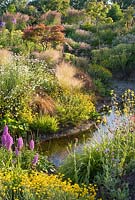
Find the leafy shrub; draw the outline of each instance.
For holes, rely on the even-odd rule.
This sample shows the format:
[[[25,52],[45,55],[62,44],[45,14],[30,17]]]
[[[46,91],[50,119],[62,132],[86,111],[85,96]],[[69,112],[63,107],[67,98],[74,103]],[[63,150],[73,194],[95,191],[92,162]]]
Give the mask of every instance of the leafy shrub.
[[[63,18],[63,22],[69,24],[77,24],[79,22],[84,20],[85,18],[85,12],[82,10],[68,9],[66,14]]]
[[[49,115],[45,115],[43,116],[37,117],[33,119],[33,121],[30,125],[30,127],[33,131],[38,132],[43,134],[54,133],[57,131],[58,131],[59,127],[58,129],[58,120],[54,117],[50,117]]]
[[[63,125],[75,125],[79,123],[83,120],[87,120],[91,118],[92,118],[94,111],[95,113],[95,108],[91,100],[91,98],[90,96],[78,93],[71,94],[72,93],[68,92],[69,91],[65,92],[57,99],[59,104],[57,108],[57,113],[59,120],[62,126]]]
[[[73,54],[67,53],[65,53],[64,56],[64,58],[66,62],[70,62],[74,65],[81,68],[86,69],[87,69],[89,62],[88,58],[86,57],[78,57]]]
[[[100,80],[104,83],[108,83],[108,82],[112,77],[112,75],[110,71],[104,67],[99,65],[93,64],[94,65],[90,65],[88,69],[88,73],[93,77],[96,79],[102,79]]]
[[[113,3],[107,14],[107,16],[112,18],[114,20],[112,21],[117,21],[121,19],[123,16],[124,18],[124,15],[121,9],[120,10],[120,6],[116,3],[114,5]]]
[[[64,32],[64,27],[61,25],[47,26],[43,24],[39,24],[34,26],[28,27],[26,28],[23,33],[23,38],[27,41],[31,41],[35,43],[40,43],[42,46],[44,51],[49,45],[50,45],[54,47],[59,44],[64,42],[64,35],[63,30]],[[37,38],[37,34],[38,32],[38,36]]]
[[[73,37],[71,38],[77,42],[81,42],[80,41],[82,42],[89,43],[90,39],[91,39],[91,35],[89,31],[87,31],[80,29],[76,29],[75,33],[71,35],[73,36],[70,37]]]
[[[100,95],[105,96],[106,96],[107,92],[107,90],[105,84],[103,84],[103,81],[102,83],[101,79],[94,79],[95,91],[99,93]]]
[[[92,53],[92,57],[93,63],[99,64],[109,69],[113,72],[115,73],[119,72],[124,75],[130,74],[134,68],[134,55],[135,45],[133,44],[119,44],[111,49],[107,48],[105,48],[98,50],[93,50]]]
[[[0,76],[1,81],[0,86],[0,108],[2,116],[3,116],[8,113],[12,114],[13,116],[18,117],[20,112],[22,111],[23,113],[23,109],[27,107],[28,109],[28,104],[31,93],[31,89],[28,84],[29,72],[29,70],[27,66],[23,66],[20,64],[15,63],[17,62],[13,62],[9,64],[11,65],[1,65],[0,68],[1,71]],[[27,90],[27,94],[26,92]]]
[[[20,30],[22,30],[26,27],[27,23],[28,22],[30,17],[29,16],[18,12],[19,13],[12,13],[6,12],[2,17],[2,19],[5,23],[6,21],[6,29],[7,27],[10,31],[14,28]]]
[[[126,44],[134,44],[135,39],[135,35],[130,33],[127,34],[122,36],[117,36],[113,42],[114,45],[117,45],[121,43]]]
[[[70,25],[66,24],[64,26],[64,30],[66,37],[71,38],[73,34],[74,34],[76,29],[75,29],[74,25]]]
[[[61,24],[61,13],[60,13],[56,11],[49,11],[45,13],[46,14],[41,15],[40,20],[39,18],[40,23],[43,23],[47,25],[56,25]]]
[[[110,29],[106,30],[104,30],[100,31],[99,35],[100,41],[101,44],[105,45],[106,44],[111,45],[113,41],[117,35],[117,34],[113,29],[113,31]]]
[[[90,53],[89,53],[91,49],[91,47],[88,43],[82,42],[75,42],[74,40],[70,39],[69,40],[68,38],[67,43],[70,47],[69,51],[68,52],[70,51],[71,52],[72,50],[72,54],[73,53],[78,56],[89,56]],[[71,48],[71,51],[70,50]]]

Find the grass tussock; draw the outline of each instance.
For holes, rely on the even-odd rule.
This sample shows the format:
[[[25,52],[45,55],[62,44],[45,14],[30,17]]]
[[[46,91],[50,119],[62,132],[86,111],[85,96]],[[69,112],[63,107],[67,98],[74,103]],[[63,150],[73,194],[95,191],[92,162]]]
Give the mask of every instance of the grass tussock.
[[[78,70],[78,69],[74,67],[74,66],[69,63],[62,62],[60,65],[57,65],[56,72],[56,76],[61,86],[68,89],[80,89],[82,88],[84,84],[82,80],[80,80],[74,76],[77,74]]]
[[[54,63],[54,64],[59,62],[60,58],[61,60],[61,56],[62,56],[60,51],[53,49],[48,49],[48,50],[41,52],[33,52],[33,56],[36,58],[40,60],[44,60],[48,63]]]
[[[12,60],[12,53],[9,51],[5,49],[0,49],[0,65],[4,65],[9,64]]]
[[[38,113],[42,115],[46,114],[50,114],[52,115],[55,111],[55,107],[56,107],[55,103],[51,97],[46,94],[44,97],[42,97],[37,94],[35,97],[34,95],[34,97],[31,104],[32,104],[32,105]]]

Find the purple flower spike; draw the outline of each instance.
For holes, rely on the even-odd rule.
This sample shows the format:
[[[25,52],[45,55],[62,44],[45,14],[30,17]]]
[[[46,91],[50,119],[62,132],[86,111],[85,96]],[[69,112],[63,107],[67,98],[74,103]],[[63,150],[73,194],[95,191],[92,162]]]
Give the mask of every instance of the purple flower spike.
[[[6,135],[6,144],[5,145],[8,151],[11,151],[11,148],[13,144],[13,139],[9,133],[7,134]]]
[[[21,150],[23,147],[23,141],[22,137],[19,137],[18,142],[18,150]]]
[[[38,159],[39,155],[37,153],[34,157],[33,161],[32,162],[33,165],[36,165],[38,163]]]
[[[13,24],[16,24],[16,18],[13,18],[12,21]]]
[[[0,23],[0,27],[4,27],[6,23],[2,21]]]
[[[18,156],[19,155],[19,151],[17,147],[15,147],[15,155]]]
[[[5,146],[6,144],[6,134],[3,134],[1,138],[2,144],[2,146]]]
[[[29,146],[32,151],[34,150],[34,142],[33,138],[30,142]]]
[[[7,134],[8,132],[8,126],[6,124],[3,131],[3,135]]]

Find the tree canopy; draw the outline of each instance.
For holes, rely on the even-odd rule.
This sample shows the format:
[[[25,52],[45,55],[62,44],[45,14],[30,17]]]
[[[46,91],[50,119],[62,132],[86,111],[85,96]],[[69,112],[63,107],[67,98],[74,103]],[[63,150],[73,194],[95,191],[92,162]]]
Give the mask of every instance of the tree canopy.
[[[111,0],[111,2],[116,3],[118,3],[119,4],[121,8],[127,8],[127,7],[135,5],[135,0]]]
[[[39,11],[43,13],[43,12],[51,10],[56,10],[62,13],[64,13],[66,9],[70,6],[70,0],[61,0],[63,1],[59,0],[48,0],[50,1],[46,0],[35,0],[31,2],[28,4],[35,6],[38,10]]]

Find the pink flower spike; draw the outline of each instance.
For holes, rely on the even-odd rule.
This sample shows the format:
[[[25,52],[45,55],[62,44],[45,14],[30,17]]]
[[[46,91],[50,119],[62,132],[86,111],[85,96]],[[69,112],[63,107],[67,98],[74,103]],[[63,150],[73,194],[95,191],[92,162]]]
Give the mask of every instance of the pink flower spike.
[[[15,155],[18,156],[19,155],[19,151],[17,147],[15,147]]]
[[[11,151],[11,148],[13,144],[13,140],[12,136],[8,133],[7,135],[6,133],[6,144],[5,145],[8,151]]]
[[[2,146],[5,146],[6,144],[6,134],[3,134],[1,138],[2,144]]]
[[[6,124],[4,127],[3,133],[4,135],[8,133],[8,126]]]
[[[29,146],[32,151],[34,150],[34,142],[33,138],[30,142]]]
[[[18,150],[21,150],[23,147],[23,141],[22,137],[19,137],[18,140]]]
[[[39,155],[37,153],[34,157],[33,161],[32,162],[33,165],[36,165],[38,162]]]

